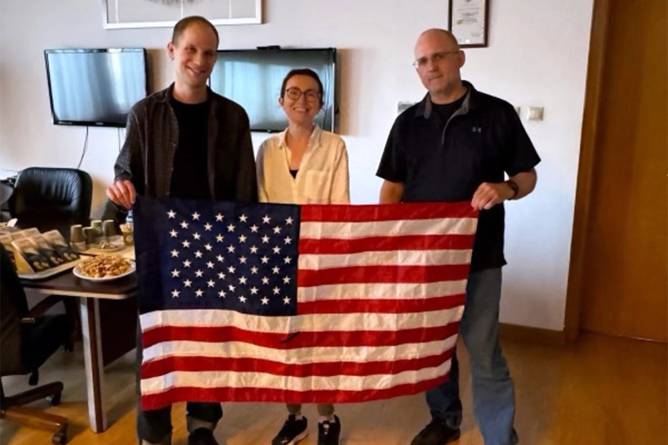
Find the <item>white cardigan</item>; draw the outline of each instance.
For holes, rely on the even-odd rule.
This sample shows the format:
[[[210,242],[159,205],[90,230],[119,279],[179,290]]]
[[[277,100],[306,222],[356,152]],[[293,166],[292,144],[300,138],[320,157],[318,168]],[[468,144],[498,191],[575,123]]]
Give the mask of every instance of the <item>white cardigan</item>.
[[[305,204],[309,203],[330,204],[342,204],[349,203],[349,185],[348,158],[345,144],[340,136],[322,129],[316,125],[310,137],[307,149],[302,159],[297,175],[294,179],[289,171],[291,152],[285,141],[287,130],[270,137],[261,144],[256,160],[259,197],[260,202]]]

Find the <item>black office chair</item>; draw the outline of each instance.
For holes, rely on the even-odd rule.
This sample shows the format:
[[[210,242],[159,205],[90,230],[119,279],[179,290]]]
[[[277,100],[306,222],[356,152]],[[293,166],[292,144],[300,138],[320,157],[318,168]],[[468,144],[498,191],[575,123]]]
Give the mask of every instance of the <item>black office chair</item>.
[[[0,246],[0,376],[23,374],[31,374],[29,382],[35,386],[38,382],[38,368],[62,345],[67,341],[68,325],[65,315],[48,316],[43,314],[56,300],[45,299],[29,312],[24,291],[6,251]],[[39,399],[49,397],[52,405],[59,405],[63,388],[62,382],[54,382],[8,397],[0,379],[0,418],[5,418],[32,426],[38,426],[54,431],[52,438],[53,444],[64,444],[67,440],[67,429],[68,423],[66,418],[22,406]]]
[[[87,225],[89,221],[92,197],[92,181],[90,175],[82,170],[67,168],[29,167],[19,173],[11,197],[8,202],[9,211],[12,217],[17,218],[17,226],[21,228],[37,227],[41,232],[58,229],[63,236],[69,240],[70,226],[74,224]],[[63,299],[67,313],[70,326],[70,344],[80,335],[78,327],[80,323],[75,300],[71,299]]]
[[[92,181],[90,175],[82,170],[65,168],[29,167],[19,173],[13,192],[8,204],[9,210],[12,216],[18,219],[18,226],[22,228],[36,227],[43,232],[56,228],[69,240],[69,227],[74,224],[80,224],[87,225],[90,217],[92,194]]]

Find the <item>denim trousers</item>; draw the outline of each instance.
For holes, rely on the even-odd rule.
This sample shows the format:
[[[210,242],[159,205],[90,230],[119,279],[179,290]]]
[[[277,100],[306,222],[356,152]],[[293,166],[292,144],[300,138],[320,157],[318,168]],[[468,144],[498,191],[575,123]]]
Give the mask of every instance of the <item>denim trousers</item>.
[[[499,343],[499,305],[502,279],[501,268],[479,270],[470,274],[466,292],[466,305],[460,325],[460,335],[469,354],[475,415],[486,445],[511,445],[517,443],[517,436],[513,428],[515,405],[513,385],[508,368]],[[452,428],[459,428],[462,418],[462,406],[459,394],[458,378],[459,372],[457,358],[453,356],[450,374],[450,378],[438,387],[426,393],[426,399],[433,418],[442,420]]]
[[[172,425],[171,420],[171,406],[154,410],[143,410],[138,402],[137,411],[137,435],[140,443],[146,441],[155,444],[169,444],[171,440]],[[221,403],[188,402],[186,406],[187,426],[189,431],[202,427],[213,430],[223,415]],[[138,320],[137,325],[137,343],[136,354],[137,358],[136,391],[139,397],[140,393],[140,372],[143,354],[140,324]]]

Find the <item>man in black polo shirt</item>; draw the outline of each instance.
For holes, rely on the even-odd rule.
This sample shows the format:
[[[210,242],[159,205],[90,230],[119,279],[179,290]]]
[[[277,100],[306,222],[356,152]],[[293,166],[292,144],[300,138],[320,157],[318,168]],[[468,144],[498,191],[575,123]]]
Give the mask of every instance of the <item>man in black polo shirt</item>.
[[[501,267],[506,263],[503,254],[504,212],[503,201],[521,199],[534,189],[536,181],[535,166],[540,160],[513,107],[505,101],[476,91],[470,83],[461,81],[460,72],[466,58],[451,33],[440,29],[430,29],[421,34],[415,46],[415,68],[428,93],[422,101],[403,112],[396,120],[389,135],[377,174],[384,179],[380,194],[380,203],[419,201],[469,201],[480,213],[467,290],[467,301],[459,331],[469,352],[472,375],[475,413],[486,445],[508,445],[518,442],[513,425],[515,406],[512,381],[499,344],[498,331],[498,317],[501,288]],[[425,395],[433,420],[412,440],[412,445],[442,445],[459,437],[462,409],[459,397],[457,359],[453,356],[450,379]],[[504,181],[504,172],[510,178]]]
[[[153,197],[169,196],[188,199],[207,199],[252,202],[257,200],[255,166],[247,115],[241,106],[211,91],[205,84],[215,63],[219,40],[216,28],[203,17],[193,16],[182,19],[175,25],[167,53],[175,67],[175,82],[168,88],[153,94],[135,104],[128,116],[126,141],[115,165],[115,181],[107,190],[107,196],[118,206],[131,209],[138,194]],[[200,403],[187,402],[188,445],[216,445],[213,430],[222,415],[221,403]],[[171,442],[171,408],[145,411],[137,407],[137,432],[141,445],[157,444],[166,445]],[[142,348],[140,338],[137,351],[139,365],[141,364]]]

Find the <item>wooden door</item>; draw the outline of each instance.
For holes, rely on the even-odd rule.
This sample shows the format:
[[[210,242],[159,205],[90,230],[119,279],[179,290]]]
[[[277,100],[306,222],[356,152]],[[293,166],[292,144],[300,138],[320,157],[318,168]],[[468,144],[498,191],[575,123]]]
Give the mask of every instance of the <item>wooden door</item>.
[[[586,108],[583,135],[583,151],[588,131],[592,132],[590,153],[581,159],[590,176],[587,180],[588,196],[583,205],[582,195],[583,175],[579,175],[574,243],[583,242],[570,262],[579,282],[579,301],[582,308],[580,325],[583,330],[612,335],[668,342],[667,252],[668,154],[668,91],[667,28],[666,0],[645,0],[638,2],[623,0],[597,0],[596,14],[608,14],[605,18],[595,16],[592,37],[594,43],[597,20],[606,25],[596,31],[605,33],[602,48],[591,48],[600,53],[597,92],[588,95]],[[588,215],[578,228],[578,213]],[[587,108],[596,110],[595,115],[587,119]],[[569,300],[573,288],[569,286]]]

